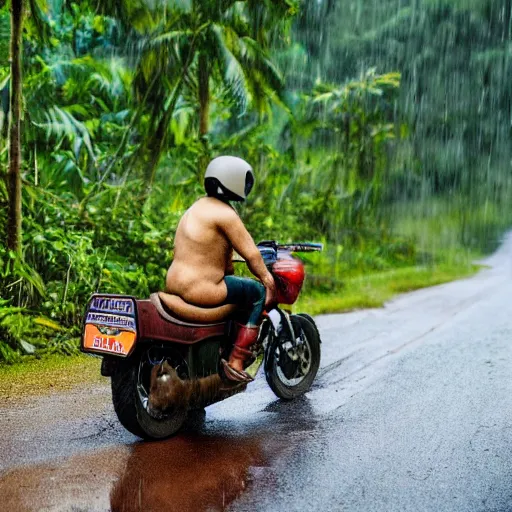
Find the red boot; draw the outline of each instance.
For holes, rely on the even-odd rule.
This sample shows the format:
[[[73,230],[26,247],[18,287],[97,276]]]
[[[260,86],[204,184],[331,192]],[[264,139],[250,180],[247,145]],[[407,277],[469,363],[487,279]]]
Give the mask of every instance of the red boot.
[[[237,336],[229,358],[229,363],[222,358],[222,362],[225,374],[228,379],[239,382],[250,382],[254,380],[248,373],[244,371],[244,363],[248,361],[254,354],[249,350],[257,341],[259,330],[258,326],[254,327],[237,324],[238,328]]]

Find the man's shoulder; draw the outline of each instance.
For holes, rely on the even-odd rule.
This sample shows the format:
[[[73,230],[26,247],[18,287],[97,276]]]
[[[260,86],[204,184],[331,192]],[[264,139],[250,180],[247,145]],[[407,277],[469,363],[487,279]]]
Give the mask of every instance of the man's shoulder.
[[[221,221],[219,222],[232,220],[238,218],[238,214],[230,205],[223,202],[214,198],[205,197],[198,200],[195,204],[198,205],[205,214],[207,214],[210,219]]]

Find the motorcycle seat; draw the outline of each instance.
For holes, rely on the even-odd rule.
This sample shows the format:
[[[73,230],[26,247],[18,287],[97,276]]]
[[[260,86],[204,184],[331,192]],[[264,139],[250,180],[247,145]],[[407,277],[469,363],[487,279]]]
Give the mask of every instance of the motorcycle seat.
[[[158,313],[165,319],[174,323],[186,323],[191,326],[196,325],[213,324],[222,322],[233,313],[238,307],[234,304],[230,304],[211,308],[195,306],[186,302],[179,296],[163,292],[159,292],[156,294],[152,294],[150,298],[157,309]]]
[[[181,304],[177,301],[168,300],[167,294],[163,294],[166,303],[162,301],[160,294],[152,293],[149,299],[137,300],[137,337],[141,340],[150,340],[168,342],[174,342],[182,344],[194,344],[206,339],[225,335],[227,322],[214,317],[199,314],[195,317],[189,316],[190,320],[185,317],[187,310],[183,309],[176,312],[164,305],[168,302],[173,306],[175,301],[178,309]],[[227,314],[227,310],[223,310],[223,314]]]

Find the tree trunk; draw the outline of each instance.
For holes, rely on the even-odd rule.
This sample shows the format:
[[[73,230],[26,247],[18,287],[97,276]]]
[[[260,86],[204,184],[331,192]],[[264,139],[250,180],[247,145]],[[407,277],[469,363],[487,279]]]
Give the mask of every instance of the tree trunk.
[[[22,56],[22,46],[23,0],[11,0],[11,41],[10,47],[11,69],[10,107],[9,142],[9,165],[7,179],[9,202],[7,233],[7,248],[21,254],[21,222],[22,218],[21,203],[21,177],[20,173],[21,161],[21,150],[20,129],[22,82],[21,64]]]
[[[204,173],[209,160],[208,140],[207,137],[209,130],[209,110],[210,104],[209,81],[209,73],[208,58],[206,54],[200,51],[198,61],[198,85],[199,107],[199,136],[203,147],[203,151],[199,163],[199,173],[200,177],[204,176]]]
[[[207,135],[209,130],[209,106],[210,102],[209,87],[209,73],[207,56],[202,51],[199,55],[198,83],[199,101],[199,135],[201,139]]]

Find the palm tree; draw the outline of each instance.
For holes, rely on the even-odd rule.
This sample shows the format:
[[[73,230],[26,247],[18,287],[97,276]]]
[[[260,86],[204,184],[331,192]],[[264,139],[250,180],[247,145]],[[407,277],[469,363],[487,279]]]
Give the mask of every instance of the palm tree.
[[[11,0],[11,28],[10,49],[11,67],[10,92],[9,152],[9,161],[7,179],[9,204],[8,213],[7,236],[7,248],[17,253],[21,253],[21,177],[20,173],[21,163],[21,147],[20,132],[22,81],[21,65],[22,57],[22,32],[24,8],[24,0]]]
[[[48,38],[48,23],[39,3],[35,0],[11,0],[10,5],[11,18],[10,51],[10,70],[9,89],[10,93],[9,108],[9,126],[8,130],[9,146],[9,160],[7,176],[8,204],[7,237],[7,248],[21,255],[22,212],[21,193],[21,120],[22,90],[22,33],[26,11],[30,14],[30,20],[38,36],[44,40]],[[0,1],[0,8],[5,2]]]
[[[140,146],[139,154],[145,155],[145,179],[147,186],[151,187],[160,156],[172,140],[170,125],[178,101],[194,105],[197,113],[195,131],[203,149],[200,159],[200,173],[209,153],[210,113],[213,89],[223,95],[241,112],[252,108],[261,118],[273,102],[284,104],[284,85],[281,75],[270,57],[269,51],[276,37],[284,37],[284,28],[296,11],[298,3],[291,0],[236,1],[232,0],[193,0],[189,2],[173,2],[165,8],[152,8],[140,0],[126,0],[122,2],[103,2],[102,11],[126,17],[125,24],[140,28],[142,19],[144,27],[133,30],[131,45],[137,48],[138,56],[134,81],[134,87],[140,103],[138,113],[144,120],[145,135]],[[142,110],[149,112],[145,117]]]
[[[314,163],[309,171],[310,187],[318,196],[311,222],[318,229],[329,234],[330,239],[339,239],[342,225],[360,228],[368,214],[374,214],[379,204],[387,166],[387,143],[395,137],[397,132],[393,117],[393,106],[400,84],[400,73],[392,72],[380,75],[373,68],[368,70],[358,79],[349,81],[342,85],[317,84],[311,96],[304,96],[302,120],[294,124],[298,134],[310,141],[320,138],[324,149],[320,159],[316,150],[310,156]],[[289,193],[295,192],[290,188]]]

